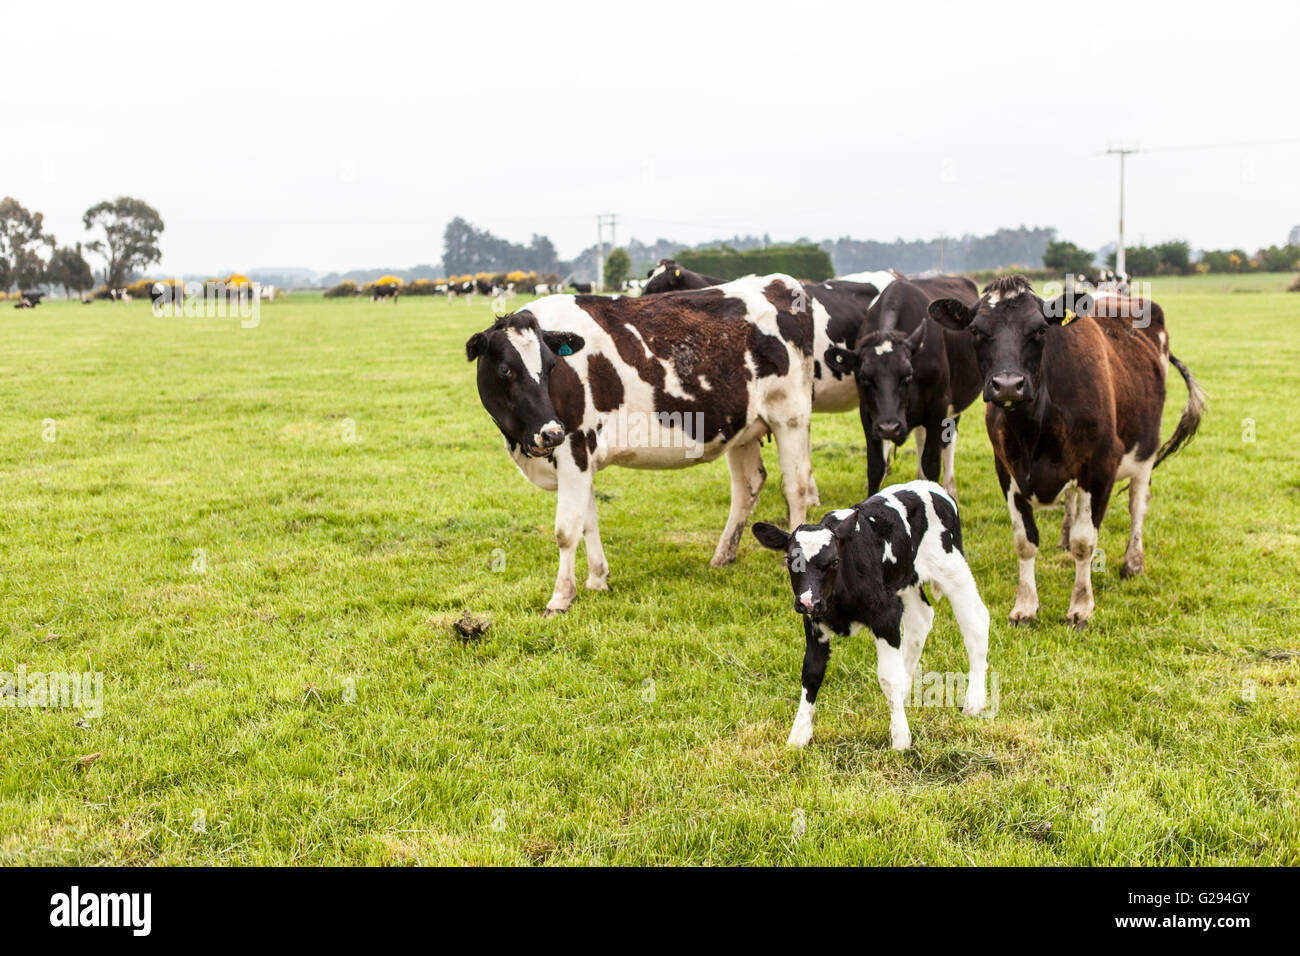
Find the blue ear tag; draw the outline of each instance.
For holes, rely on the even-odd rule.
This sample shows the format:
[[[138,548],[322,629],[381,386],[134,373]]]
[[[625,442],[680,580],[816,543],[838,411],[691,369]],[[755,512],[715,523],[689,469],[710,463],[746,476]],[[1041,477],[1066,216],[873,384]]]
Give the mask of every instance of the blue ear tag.
[[[560,356],[568,356],[573,354],[573,349],[567,342],[561,344],[557,353]]]

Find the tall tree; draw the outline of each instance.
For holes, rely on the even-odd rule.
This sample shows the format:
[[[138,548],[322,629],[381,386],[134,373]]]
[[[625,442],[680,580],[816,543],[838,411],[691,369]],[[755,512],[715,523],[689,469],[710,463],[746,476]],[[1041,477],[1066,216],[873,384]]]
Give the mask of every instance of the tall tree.
[[[43,232],[43,214],[30,212],[12,197],[5,197],[0,203],[0,290],[6,291],[16,284],[21,292],[34,288],[42,283],[45,271],[45,263],[39,252],[41,245],[52,245],[54,239]]]
[[[615,248],[609,255],[604,264],[604,288],[608,291],[618,291],[629,274],[631,269],[631,260],[627,252],[621,248]]]
[[[81,244],[77,242],[76,246],[59,247],[53,252],[46,274],[46,281],[52,285],[61,286],[70,299],[72,291],[81,293],[93,287],[94,281],[90,266],[84,257]]]
[[[124,287],[130,271],[144,268],[161,260],[158,238],[165,226],[159,213],[142,200],[126,197],[119,197],[112,202],[104,201],[88,209],[82,218],[86,230],[103,229],[103,238],[87,243],[86,248],[100,255],[105,261],[104,281],[111,288]]]

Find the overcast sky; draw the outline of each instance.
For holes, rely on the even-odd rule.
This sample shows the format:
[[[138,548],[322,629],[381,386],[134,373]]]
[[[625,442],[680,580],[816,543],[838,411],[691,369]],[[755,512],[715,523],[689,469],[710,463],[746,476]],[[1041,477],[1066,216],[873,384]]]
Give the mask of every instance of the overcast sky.
[[[1048,225],[1091,249],[1115,238],[1118,161],[1099,153],[1120,142],[1153,150],[1128,160],[1129,243],[1186,237],[1196,247],[1255,247],[1281,242],[1300,220],[1300,128],[1295,124],[1300,3],[1215,5],[1212,17],[1193,5],[997,3],[593,3],[324,4],[224,3],[208,7],[118,2],[87,8],[48,2],[7,5],[5,142],[0,191],[41,212],[61,243],[83,239],[79,216],[90,204],[126,193],[149,201],[166,221],[163,268],[180,273],[299,265],[319,270],[412,265],[441,259],[443,227],[456,214],[517,242],[542,232],[568,257],[595,241],[595,213],[618,213],[620,238],[704,240],[738,233],[893,240],[987,232],[1001,226]]]

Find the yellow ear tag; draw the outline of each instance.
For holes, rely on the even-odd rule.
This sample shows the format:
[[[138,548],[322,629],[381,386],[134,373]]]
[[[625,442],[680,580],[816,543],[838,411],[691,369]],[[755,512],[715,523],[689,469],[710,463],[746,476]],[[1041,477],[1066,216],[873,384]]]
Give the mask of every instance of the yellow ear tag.
[[[1061,324],[1063,326],[1069,324],[1077,318],[1076,314],[1073,310],[1065,309],[1065,316]]]
[[[676,277],[680,277],[680,270],[675,270],[674,276]]]

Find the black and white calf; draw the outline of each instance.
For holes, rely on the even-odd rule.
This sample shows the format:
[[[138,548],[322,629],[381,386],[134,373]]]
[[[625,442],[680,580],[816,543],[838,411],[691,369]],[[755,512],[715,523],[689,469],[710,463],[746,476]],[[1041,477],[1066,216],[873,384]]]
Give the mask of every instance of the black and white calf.
[[[806,641],[800,704],[787,744],[799,748],[811,741],[816,701],[829,657],[831,639],[869,629],[876,638],[879,682],[890,708],[890,738],[893,749],[906,749],[912,742],[904,705],[935,614],[920,586],[928,583],[935,598],[948,597],[963,638],[970,666],[963,714],[974,717],[985,707],[989,616],[963,553],[960,523],[956,504],[938,484],[920,480],[889,487],[858,505],[828,513],[818,525],[799,525],[792,534],[763,521],[752,526],[754,535],[764,547],[784,552],[794,596],[794,608],[803,618]]]
[[[809,442],[812,389],[813,323],[797,282],[785,275],[750,276],[712,289],[636,297],[553,295],[533,302],[468,339],[467,358],[476,362],[479,398],[505,438],[512,459],[531,483],[558,492],[555,531],[561,562],[547,612],[565,612],[575,595],[574,566],[578,540],[585,540],[589,589],[606,589],[608,572],[597,525],[594,473],[611,464],[648,469],[675,469],[713,460],[725,452],[731,476],[731,510],[712,562],[717,567],[732,561],[765,479],[760,441],[770,433],[775,438],[792,528],[803,521],[813,488]]]

